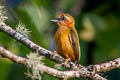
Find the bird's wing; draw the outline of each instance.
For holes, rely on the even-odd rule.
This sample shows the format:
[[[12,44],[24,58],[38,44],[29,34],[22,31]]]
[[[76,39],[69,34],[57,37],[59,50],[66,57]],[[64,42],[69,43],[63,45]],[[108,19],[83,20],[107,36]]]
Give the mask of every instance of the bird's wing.
[[[78,62],[80,58],[80,49],[79,40],[76,30],[74,28],[73,30],[71,29],[69,33],[69,39],[72,47],[75,53],[75,57]],[[74,30],[76,31],[73,31]]]

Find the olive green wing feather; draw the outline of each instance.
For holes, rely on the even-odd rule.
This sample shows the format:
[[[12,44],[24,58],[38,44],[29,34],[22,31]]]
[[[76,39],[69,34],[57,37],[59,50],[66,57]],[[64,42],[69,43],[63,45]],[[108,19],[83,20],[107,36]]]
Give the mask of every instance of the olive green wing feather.
[[[71,45],[75,53],[75,57],[78,62],[80,60],[80,45],[79,45],[79,38],[78,37],[77,31],[75,29],[72,30],[72,28],[69,33],[69,40],[70,40]],[[74,31],[73,31],[74,30]]]

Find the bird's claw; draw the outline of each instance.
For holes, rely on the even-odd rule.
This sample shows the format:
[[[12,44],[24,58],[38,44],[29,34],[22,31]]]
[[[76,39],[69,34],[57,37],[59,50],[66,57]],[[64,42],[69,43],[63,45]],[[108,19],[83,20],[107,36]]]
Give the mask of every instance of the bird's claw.
[[[67,65],[70,60],[71,62],[71,59],[69,58],[67,59],[66,60],[64,64],[63,64],[65,68],[66,66]]]

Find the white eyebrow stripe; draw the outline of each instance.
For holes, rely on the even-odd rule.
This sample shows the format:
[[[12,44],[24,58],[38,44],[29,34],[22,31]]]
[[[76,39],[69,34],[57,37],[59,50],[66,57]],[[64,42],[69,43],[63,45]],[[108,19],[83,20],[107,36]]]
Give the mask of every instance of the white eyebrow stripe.
[[[64,16],[65,18],[69,20],[70,18],[68,16]]]

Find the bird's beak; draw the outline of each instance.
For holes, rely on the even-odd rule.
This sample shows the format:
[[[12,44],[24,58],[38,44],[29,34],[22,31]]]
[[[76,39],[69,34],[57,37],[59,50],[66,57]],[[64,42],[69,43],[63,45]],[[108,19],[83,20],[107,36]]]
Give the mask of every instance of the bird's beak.
[[[56,22],[60,22],[60,19],[58,18],[57,19],[53,19],[49,21]]]

